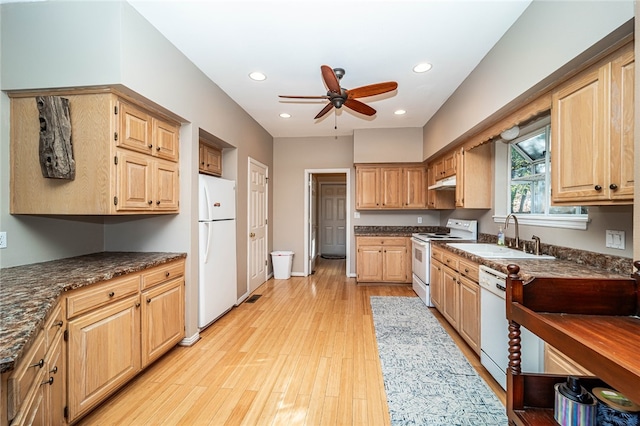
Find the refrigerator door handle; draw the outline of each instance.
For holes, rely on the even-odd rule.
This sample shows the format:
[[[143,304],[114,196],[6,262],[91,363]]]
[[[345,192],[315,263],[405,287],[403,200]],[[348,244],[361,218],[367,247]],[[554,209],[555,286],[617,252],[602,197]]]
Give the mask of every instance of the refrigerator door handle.
[[[200,219],[208,220],[212,219],[211,218],[210,203],[209,191],[207,185],[204,185],[203,188],[205,211],[206,217]],[[208,244],[207,247],[209,247]]]
[[[205,222],[205,223],[207,230],[207,236],[206,247],[204,257],[204,264],[208,263],[208,259],[209,251],[211,246],[212,238],[212,233],[213,227],[211,222]]]

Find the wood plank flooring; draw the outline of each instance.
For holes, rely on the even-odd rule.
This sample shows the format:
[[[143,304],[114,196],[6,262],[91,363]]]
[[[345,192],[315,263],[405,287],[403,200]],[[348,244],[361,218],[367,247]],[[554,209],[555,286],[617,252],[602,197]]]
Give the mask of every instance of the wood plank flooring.
[[[390,421],[369,303],[369,295],[416,296],[409,285],[356,285],[355,280],[345,277],[345,261],[320,259],[315,274],[307,277],[293,277],[288,280],[269,280],[254,293],[262,296],[254,303],[243,303],[201,333],[201,339],[192,347],[177,347],[156,362],[103,404],[77,424],[84,425],[388,425]],[[490,384],[504,403],[504,392],[480,365],[478,358],[440,316],[439,318],[471,363]]]

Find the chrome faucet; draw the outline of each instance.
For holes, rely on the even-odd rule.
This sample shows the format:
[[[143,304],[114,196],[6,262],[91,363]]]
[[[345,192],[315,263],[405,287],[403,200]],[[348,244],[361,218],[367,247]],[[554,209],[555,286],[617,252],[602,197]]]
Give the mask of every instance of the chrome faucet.
[[[535,255],[540,255],[540,238],[534,235],[532,237],[533,241],[534,239],[535,245],[534,251]]]
[[[509,214],[506,218],[504,227],[505,231],[508,227],[509,223],[509,218],[513,218],[513,219],[515,226],[515,246],[517,250],[519,247],[519,224],[516,216],[512,213],[513,214]]]

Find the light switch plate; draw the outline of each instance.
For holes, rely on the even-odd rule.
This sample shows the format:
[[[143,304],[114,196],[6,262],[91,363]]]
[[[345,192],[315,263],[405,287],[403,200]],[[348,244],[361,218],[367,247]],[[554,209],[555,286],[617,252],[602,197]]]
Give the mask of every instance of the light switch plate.
[[[422,224],[422,217],[417,217],[417,222],[418,224]]]
[[[360,212],[356,212],[358,211],[354,212],[354,219],[359,219],[360,217]]]
[[[7,237],[6,232],[0,232],[0,249],[8,247],[7,246]]]
[[[606,247],[611,248],[623,250],[625,249],[625,231],[606,230]]]

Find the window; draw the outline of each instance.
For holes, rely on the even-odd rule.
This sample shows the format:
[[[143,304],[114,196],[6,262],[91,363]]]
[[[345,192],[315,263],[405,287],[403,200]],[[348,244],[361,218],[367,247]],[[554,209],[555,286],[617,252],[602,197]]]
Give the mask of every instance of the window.
[[[580,229],[585,229],[588,218],[586,208],[578,206],[552,206],[550,201],[551,197],[550,164],[551,159],[550,148],[550,126],[548,117],[526,127],[517,138],[507,144],[506,155],[507,159],[506,200],[506,208],[496,205],[496,212],[505,211],[504,216],[498,213],[494,218],[496,222],[504,221],[507,214],[512,213],[518,215],[519,222],[543,226],[562,227]]]

